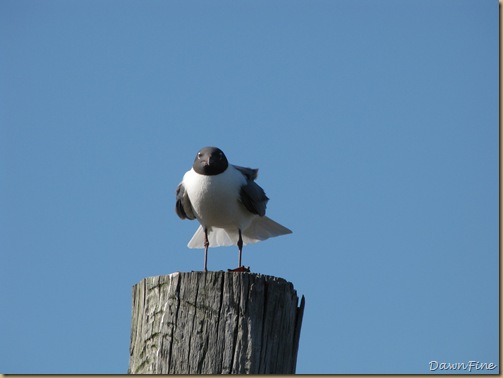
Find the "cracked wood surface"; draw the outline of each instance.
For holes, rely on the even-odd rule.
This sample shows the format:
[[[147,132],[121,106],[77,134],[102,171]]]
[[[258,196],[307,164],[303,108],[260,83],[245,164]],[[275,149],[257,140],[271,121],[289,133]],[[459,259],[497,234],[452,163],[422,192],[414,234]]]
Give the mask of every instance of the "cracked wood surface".
[[[292,284],[281,278],[253,273],[209,272],[198,272],[182,273],[178,272],[169,275],[145,278],[133,287],[133,297],[129,373],[184,374],[275,374],[294,374],[304,305],[304,296],[298,308],[298,298]]]

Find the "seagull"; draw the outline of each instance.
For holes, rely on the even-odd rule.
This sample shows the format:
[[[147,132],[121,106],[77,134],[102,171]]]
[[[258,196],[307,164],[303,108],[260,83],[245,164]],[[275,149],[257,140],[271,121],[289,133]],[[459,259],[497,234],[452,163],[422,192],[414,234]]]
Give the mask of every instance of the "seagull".
[[[265,216],[267,203],[269,199],[262,188],[254,181],[258,174],[258,169],[247,168],[230,164],[222,150],[216,147],[204,147],[196,154],[192,168],[184,174],[182,181],[176,189],[176,213],[181,219],[198,220],[200,225],[188,244],[188,248],[204,248],[204,271],[207,271],[208,246],[228,246],[237,244],[239,253],[238,268],[230,271],[250,271],[241,265],[243,245],[250,244],[273,237],[292,233],[292,231],[269,218]]]

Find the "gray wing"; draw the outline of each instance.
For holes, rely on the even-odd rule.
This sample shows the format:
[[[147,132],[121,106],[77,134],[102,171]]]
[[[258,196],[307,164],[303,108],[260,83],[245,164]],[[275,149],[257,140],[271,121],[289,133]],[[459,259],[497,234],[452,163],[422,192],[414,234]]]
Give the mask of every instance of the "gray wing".
[[[252,181],[256,179],[258,175],[258,169],[247,168],[234,165],[233,164],[234,168],[235,168],[241,172],[247,179],[248,181]]]
[[[266,205],[269,199],[266,195],[263,189],[257,184],[253,181],[257,178],[258,173],[258,169],[244,168],[245,167],[233,166],[237,169],[246,177],[247,183],[241,187],[240,192],[240,199],[243,204],[251,213],[256,214],[260,216],[264,216],[266,212]]]
[[[181,182],[176,189],[176,212],[178,216],[182,219],[189,219],[191,220],[196,219],[190,200],[184,187]]]

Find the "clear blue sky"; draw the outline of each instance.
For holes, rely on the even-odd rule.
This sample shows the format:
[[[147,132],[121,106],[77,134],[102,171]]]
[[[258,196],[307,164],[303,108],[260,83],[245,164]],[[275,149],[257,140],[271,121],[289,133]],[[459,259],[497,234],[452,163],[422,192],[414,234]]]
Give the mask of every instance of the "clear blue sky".
[[[1,0],[0,5],[0,312],[0,373],[126,373],[128,368],[132,286],[144,277],[203,269],[203,252],[186,248],[198,222],[182,221],[174,213],[175,189],[201,146],[220,146],[232,163],[260,169],[258,182],[269,196],[268,215],[293,230],[293,234],[245,247],[242,261],[255,272],[284,277],[307,299],[297,367],[297,373],[429,373],[429,362],[493,362],[499,366],[498,129],[498,0],[392,1],[319,0],[309,1],[131,1]],[[210,249],[209,270],[235,268],[237,261],[236,247]]]

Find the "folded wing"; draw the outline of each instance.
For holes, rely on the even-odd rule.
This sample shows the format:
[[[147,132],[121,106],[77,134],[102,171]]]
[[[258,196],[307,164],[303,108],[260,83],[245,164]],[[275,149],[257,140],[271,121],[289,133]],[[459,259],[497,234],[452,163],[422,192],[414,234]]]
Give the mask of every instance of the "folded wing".
[[[254,182],[258,175],[258,169],[245,168],[238,166],[233,166],[238,170],[244,175],[247,181],[245,185],[240,188],[240,200],[246,208],[249,211],[253,214],[256,214],[260,216],[264,216],[266,212],[266,205],[269,199],[266,195],[264,191],[259,185]]]
[[[178,216],[182,219],[189,219],[191,220],[196,219],[190,200],[186,191],[182,183],[180,183],[176,190],[176,212]]]

